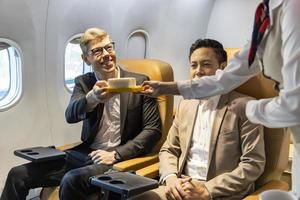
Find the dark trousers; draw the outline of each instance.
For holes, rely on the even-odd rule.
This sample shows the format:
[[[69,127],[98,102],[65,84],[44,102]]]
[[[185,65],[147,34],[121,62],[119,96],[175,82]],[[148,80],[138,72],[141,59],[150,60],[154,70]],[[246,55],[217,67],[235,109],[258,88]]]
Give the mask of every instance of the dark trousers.
[[[67,155],[65,159],[38,163],[29,163],[14,167],[9,172],[7,178],[0,200],[25,200],[27,195],[28,195],[29,189],[40,187],[60,186],[60,199],[62,200],[87,199],[88,195],[100,190],[96,187],[89,184],[89,177],[103,173],[111,169],[111,166],[94,164],[92,162],[88,154],[93,150],[89,149],[81,148],[82,149],[66,150]]]

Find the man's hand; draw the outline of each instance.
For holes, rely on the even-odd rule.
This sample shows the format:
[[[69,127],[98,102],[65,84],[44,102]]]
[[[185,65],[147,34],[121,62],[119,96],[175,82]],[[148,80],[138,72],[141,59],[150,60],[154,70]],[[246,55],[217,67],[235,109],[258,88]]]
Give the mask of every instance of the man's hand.
[[[166,181],[166,186],[165,190],[166,196],[168,200],[181,200],[185,199],[185,196],[180,193],[180,191],[183,191],[182,184],[188,181],[191,181],[191,178],[189,177],[184,179],[180,178],[178,178],[175,176],[170,176]]]
[[[109,152],[104,150],[99,150],[101,149],[93,151],[89,154],[89,155],[94,163],[96,164],[100,164],[111,165],[117,162],[117,160],[115,158],[116,151]]]
[[[104,103],[105,102],[113,96],[114,96],[114,93],[110,93],[107,91],[108,85],[109,84],[105,81],[101,80],[102,81],[97,81],[93,88],[93,94],[96,99],[101,103]]]
[[[144,81],[142,85],[143,89],[140,93],[153,97],[156,97],[165,94],[178,95],[179,93],[176,82],[169,82],[151,81]]]
[[[87,102],[87,106],[86,110],[87,112],[91,112],[99,103],[103,103],[109,100],[115,93],[110,93],[107,91],[108,85],[108,83],[107,82],[102,80],[103,81],[97,81],[92,90],[88,92],[86,96]]]
[[[168,178],[167,177],[166,182],[165,193],[168,200],[181,200],[183,199],[180,195],[176,188],[176,185],[179,184],[180,179],[175,176],[172,176]]]
[[[156,97],[160,95],[161,95],[160,86],[160,81],[144,81],[142,85],[143,89],[144,90],[140,92],[143,94],[145,94],[152,97]]]
[[[181,187],[176,187],[181,197],[183,197],[184,200],[208,200],[210,199],[210,195],[204,184],[198,181],[192,180],[191,177],[183,176],[183,178],[181,178]]]

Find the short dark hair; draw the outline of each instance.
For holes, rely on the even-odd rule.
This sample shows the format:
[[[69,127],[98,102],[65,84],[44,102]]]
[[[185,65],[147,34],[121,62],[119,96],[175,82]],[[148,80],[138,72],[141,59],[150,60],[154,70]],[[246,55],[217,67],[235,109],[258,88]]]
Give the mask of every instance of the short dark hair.
[[[192,44],[190,48],[189,58],[189,60],[192,54],[196,49],[204,47],[205,48],[213,48],[217,56],[219,63],[227,62],[227,54],[223,47],[223,45],[219,42],[215,40],[211,39],[198,39]]]

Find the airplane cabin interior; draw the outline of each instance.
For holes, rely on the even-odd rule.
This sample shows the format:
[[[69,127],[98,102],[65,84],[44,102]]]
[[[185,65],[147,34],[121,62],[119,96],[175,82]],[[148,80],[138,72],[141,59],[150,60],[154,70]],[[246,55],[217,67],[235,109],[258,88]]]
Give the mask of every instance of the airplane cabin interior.
[[[33,147],[45,147],[54,146],[62,151],[80,143],[80,136],[83,122],[70,124],[66,122],[65,113],[67,107],[75,85],[75,77],[94,71],[92,67],[84,62],[81,57],[80,38],[87,28],[96,27],[106,30],[113,40],[118,62],[128,71],[147,75],[150,79],[167,82],[189,79],[189,50],[192,43],[199,38],[211,38],[222,43],[229,59],[251,40],[251,36],[255,9],[262,0],[126,0],[88,0],[84,1],[74,0],[43,0],[39,1],[31,0],[0,0],[0,156],[0,194],[2,193],[9,170],[17,165],[32,162],[13,154],[15,150]],[[269,189],[291,190],[291,165],[293,158],[293,145],[289,130],[285,128],[270,128],[264,127],[264,134],[266,157],[266,163],[264,171],[255,183],[255,191],[243,198],[247,200],[258,199],[258,194]],[[172,124],[182,97],[169,95],[162,95],[157,98],[159,114],[161,121],[161,138],[149,154],[117,163],[113,165],[113,169],[122,172],[133,171],[139,176],[158,181],[160,164],[158,154],[161,147],[168,137],[168,132]],[[258,99],[276,97],[279,93],[273,89],[273,82],[259,74],[235,90]],[[30,190],[26,199],[36,199],[51,200],[58,199],[59,187],[41,187]]]

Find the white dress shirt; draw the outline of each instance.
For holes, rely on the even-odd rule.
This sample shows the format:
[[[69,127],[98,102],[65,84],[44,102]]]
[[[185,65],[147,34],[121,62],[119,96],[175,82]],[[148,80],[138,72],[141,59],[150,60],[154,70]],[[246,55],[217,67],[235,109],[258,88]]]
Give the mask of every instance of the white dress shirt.
[[[90,146],[91,149],[95,149],[110,150],[114,147],[118,146],[121,142],[120,123],[120,94],[117,94],[112,97],[107,101],[104,104],[103,112],[100,123],[99,124],[99,130],[93,142]],[[101,80],[102,78],[97,76],[95,72],[95,75],[97,80]],[[120,75],[120,71],[118,67],[118,72],[117,76],[119,79]]]
[[[210,143],[211,134],[213,123],[215,118],[216,108],[220,99],[220,95],[216,95],[218,96],[211,97],[206,100],[202,100],[198,107],[197,116],[195,119],[195,123],[193,128],[193,132],[191,144],[184,171],[185,174],[193,178],[200,180],[207,180],[208,164],[208,159]],[[163,184],[169,177],[174,176],[178,176],[175,174],[169,174],[162,179]]]
[[[93,142],[89,148],[96,149],[109,150],[114,147],[118,146],[121,142],[120,127],[120,95],[118,94],[119,95],[115,95],[106,102],[104,103],[104,107],[102,116],[101,120],[99,124],[99,130]]]
[[[220,95],[209,98],[208,100],[202,100],[198,107],[197,118],[196,116],[193,132],[190,149],[188,154],[184,171],[186,175],[196,179],[206,181],[209,166],[208,165],[208,158],[210,146],[211,133],[213,124],[215,117],[216,112],[216,108],[218,104]]]

